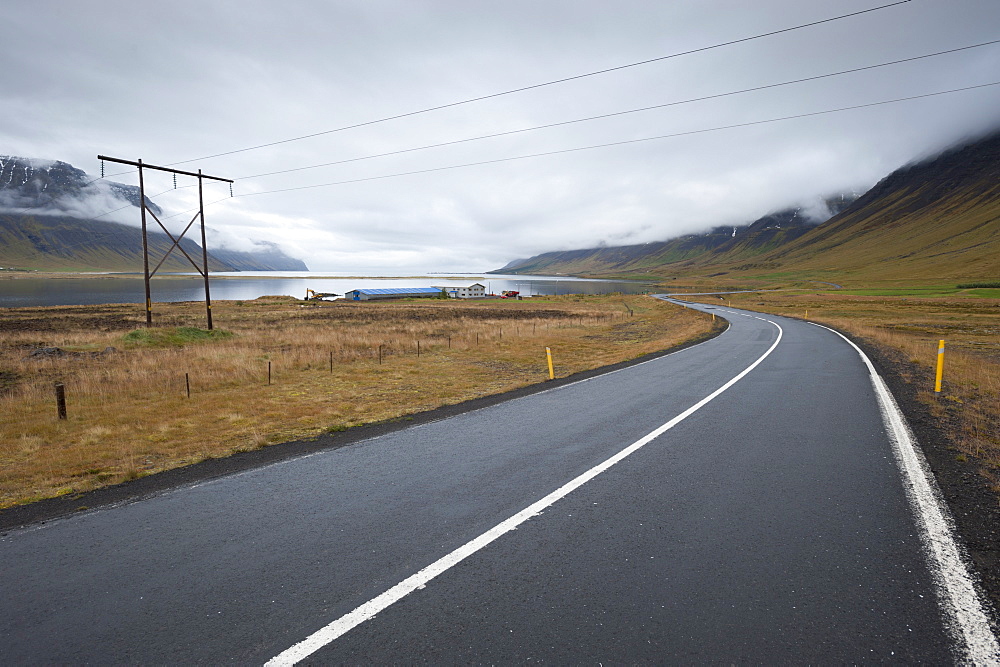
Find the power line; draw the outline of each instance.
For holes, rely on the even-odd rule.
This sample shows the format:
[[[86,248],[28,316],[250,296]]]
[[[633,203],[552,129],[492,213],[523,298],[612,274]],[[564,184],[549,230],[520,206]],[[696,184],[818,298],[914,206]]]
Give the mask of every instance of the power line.
[[[449,170],[528,159],[645,142],[759,125],[828,114],[932,97],[1000,85],[1000,81],[936,92],[832,109],[735,124],[649,137],[525,155],[419,170],[305,186],[292,187],[239,195],[245,197],[334,186]]]
[[[923,55],[808,77],[770,84],[650,106],[518,129],[383,153],[300,167],[252,175],[237,177],[237,180],[246,180],[367,160],[488,139],[613,117],[737,95],[822,79],[895,65],[1000,43],[1000,39]]]
[[[875,7],[759,34],[631,63],[508,90],[368,121],[333,129],[204,156],[187,160],[171,163],[167,166],[172,166],[245,152],[320,136],[445,109],[512,94],[554,85],[693,54],[751,41],[864,14],[908,3],[913,0],[900,0]]]
[[[730,129],[734,129],[822,115],[873,107],[913,100],[927,98],[1000,85],[1000,81],[912,96],[898,98],[871,103],[850,106],[827,110],[806,113],[761,120],[669,134],[651,137],[592,145],[505,158],[432,168],[370,177],[288,188],[277,189],[239,195],[235,197],[245,197],[333,186],[393,178],[410,175],[416,175],[463,168],[493,164],[568,153],[658,140],[706,133]],[[977,47],[998,42],[999,40],[951,50],[887,63],[849,70],[840,73],[867,69],[934,56]],[[94,216],[94,218],[102,217],[118,211],[123,210],[132,206],[131,204]],[[168,219],[189,213],[195,209],[191,209],[163,217]],[[839,73],[810,77],[802,81],[833,76]],[[222,198],[211,202],[205,205],[210,206],[234,197]],[[792,81],[780,84],[772,84],[761,88],[773,87],[779,85],[786,85]],[[743,91],[735,91],[730,93],[721,94],[713,97],[736,94]],[[150,197],[151,199],[167,193],[169,189]],[[416,148],[387,154],[386,155],[422,149]],[[355,160],[375,158],[383,155],[377,155],[364,158],[356,158]],[[447,143],[459,143],[476,139],[474,138]],[[527,128],[516,132],[540,128]],[[632,112],[626,111],[615,115]],[[566,121],[567,123],[580,121]],[[684,102],[670,103],[679,104]],[[294,169],[286,171],[297,171]],[[312,167],[299,168],[307,169]],[[422,147],[429,148],[434,146]]]
[[[361,161],[492,138],[624,115],[696,102],[715,99],[822,79],[940,56],[1000,43],[1000,39],[886,62],[797,79],[705,96],[605,114],[496,133],[372,155],[319,164],[239,177],[238,181]],[[127,205],[93,217],[97,218],[126,209],[131,205]],[[171,191],[169,189],[148,197],[154,199]],[[173,189],[181,189],[194,186],[181,186]],[[167,217],[175,217],[182,214],[175,214]],[[217,203],[225,199],[221,199],[211,203]],[[303,186],[307,188],[322,186]]]
[[[645,142],[754,126],[823,115],[939,96],[1000,85],[1000,81],[936,92],[832,109],[735,124],[616,142],[607,143],[483,161],[355,179],[243,194],[236,197],[246,197],[350,184],[471,167],[515,161],[527,159]],[[189,213],[195,209],[169,215],[165,219]],[[232,198],[224,198],[208,203],[206,207],[226,200]]]

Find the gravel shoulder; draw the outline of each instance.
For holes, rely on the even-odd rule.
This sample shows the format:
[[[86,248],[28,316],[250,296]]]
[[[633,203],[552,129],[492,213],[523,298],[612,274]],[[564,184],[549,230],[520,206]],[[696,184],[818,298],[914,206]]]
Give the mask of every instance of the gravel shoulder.
[[[981,463],[970,457],[960,457],[949,435],[953,428],[955,405],[946,406],[944,418],[932,415],[928,406],[917,399],[918,387],[934,386],[932,374],[916,364],[910,363],[901,352],[873,345],[863,340],[852,338],[856,344],[864,350],[887,383],[906,418],[935,477],[942,495],[950,510],[960,543],[977,577],[981,593],[989,605],[994,628],[1000,627],[1000,506],[996,493],[989,488],[987,479],[979,472]]]

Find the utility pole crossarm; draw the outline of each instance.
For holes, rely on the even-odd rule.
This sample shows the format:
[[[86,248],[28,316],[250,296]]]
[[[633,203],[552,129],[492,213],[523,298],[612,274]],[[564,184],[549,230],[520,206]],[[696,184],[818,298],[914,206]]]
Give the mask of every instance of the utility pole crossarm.
[[[98,159],[102,161],[102,178],[104,173],[103,161],[138,167],[139,192],[145,296],[146,320],[147,327],[152,327],[152,306],[150,288],[150,279],[169,257],[175,247],[179,250],[204,279],[207,322],[208,329],[213,330],[205,223],[203,189],[203,180],[208,179],[232,184],[234,180],[202,174],[201,169],[197,173],[143,163],[141,159],[134,161],[98,155]],[[198,212],[184,230],[175,238],[152,210],[145,195],[144,169],[151,169],[174,174],[174,184],[176,189],[176,173],[197,178],[199,206]],[[166,253],[151,273],[149,269],[149,252],[147,228],[147,212],[153,217],[173,243]],[[194,222],[200,218],[201,236],[202,268],[179,244]]]
[[[235,182],[231,179],[221,178],[198,173],[179,170],[168,167],[157,166],[145,163],[98,155],[99,160],[116,163],[156,170],[177,174],[231,183]]]

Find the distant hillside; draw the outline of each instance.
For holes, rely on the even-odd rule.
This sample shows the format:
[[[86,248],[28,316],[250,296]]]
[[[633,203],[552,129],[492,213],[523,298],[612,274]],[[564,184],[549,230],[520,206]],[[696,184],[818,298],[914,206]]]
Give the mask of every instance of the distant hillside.
[[[216,259],[232,267],[237,271],[308,271],[306,264],[302,261],[288,256],[274,243],[261,241],[256,244],[261,248],[250,252],[242,252],[225,249],[212,249],[209,254]]]
[[[142,271],[141,229],[93,218],[98,213],[122,206],[139,208],[140,195],[138,187],[89,178],[85,172],[63,162],[0,156],[0,266],[46,270],[85,270]],[[210,271],[287,270],[303,271],[309,269],[302,261],[285,255],[274,243],[255,242],[262,250],[242,252],[225,249],[210,249]],[[151,220],[148,234],[151,270],[171,246],[172,242]],[[192,271],[192,265],[175,249],[160,271]],[[202,251],[196,242],[186,237],[179,246],[200,264]],[[147,199],[150,209],[158,215],[163,211]]]
[[[100,270],[115,271],[143,271],[141,232],[139,228],[103,221],[54,216],[13,215],[0,213],[0,266],[41,270],[86,271]],[[282,253],[273,246],[269,251],[249,253],[230,251],[209,251],[209,271],[280,270],[309,270],[304,263]],[[148,232],[151,270],[173,243],[164,233]],[[195,270],[183,255],[175,249],[160,270],[166,272],[184,272]],[[199,244],[185,238],[179,246],[200,264],[202,252]]]
[[[756,257],[802,236],[817,226],[822,220],[809,219],[800,208],[790,208],[761,217],[745,225],[718,227],[704,233],[687,235],[666,241],[626,246],[605,247],[545,253],[528,259],[515,260],[494,273],[544,274],[549,273],[582,274],[609,274],[654,273],[661,267],[674,264],[697,265],[727,260],[734,261],[751,261]],[[824,200],[831,214],[838,213],[850,205],[858,196],[851,194],[841,194]]]
[[[1000,133],[996,133],[894,171],[854,202],[844,201],[839,213],[821,225],[798,225],[790,210],[764,217],[745,227],[717,228],[706,233],[642,245],[547,253],[512,263],[496,272],[589,274],[593,275],[728,276],[734,278],[785,276],[835,275],[870,280],[955,280],[1000,278]]]
[[[877,184],[849,208],[816,230],[768,256],[768,261],[786,270],[820,270],[834,267],[843,272],[878,279],[905,277],[952,280],[975,278],[1000,279],[1000,132],[895,171]]]

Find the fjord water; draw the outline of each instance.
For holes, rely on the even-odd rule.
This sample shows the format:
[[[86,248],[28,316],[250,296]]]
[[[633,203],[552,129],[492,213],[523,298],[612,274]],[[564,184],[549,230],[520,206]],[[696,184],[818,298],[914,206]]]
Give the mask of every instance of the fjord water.
[[[617,292],[635,294],[651,291],[651,284],[634,281],[592,280],[557,276],[482,275],[458,277],[447,275],[438,276],[373,278],[324,276],[310,278],[308,273],[241,272],[213,274],[209,277],[212,300],[250,300],[267,295],[286,295],[304,298],[307,288],[319,292],[341,294],[354,289],[367,288],[450,286],[465,286],[478,282],[487,287],[487,293],[515,290],[527,295],[598,294]],[[68,276],[60,277],[17,278],[0,281],[0,307],[21,307],[118,303],[144,303],[143,277],[130,275],[97,275],[82,277]],[[153,278],[151,284],[152,302],[200,301],[204,299],[204,281],[198,276],[176,274]]]

